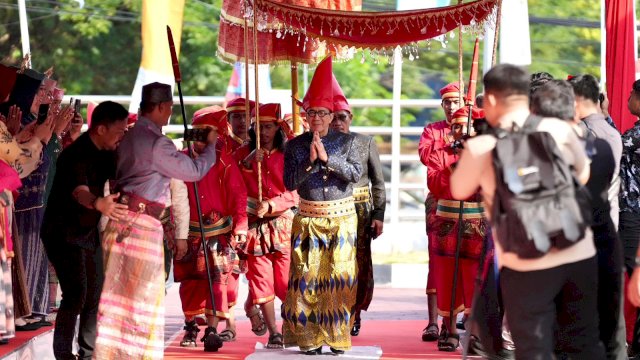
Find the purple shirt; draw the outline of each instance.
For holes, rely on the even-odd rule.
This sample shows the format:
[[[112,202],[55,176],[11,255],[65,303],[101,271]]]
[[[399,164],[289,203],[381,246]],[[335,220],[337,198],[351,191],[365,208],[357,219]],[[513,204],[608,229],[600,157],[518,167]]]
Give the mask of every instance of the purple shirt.
[[[197,181],[204,177],[216,161],[215,146],[207,146],[197,159],[192,159],[187,155],[177,150],[172,140],[162,134],[161,128],[147,118],[141,116],[134,127],[126,133],[117,150],[118,157],[116,177],[117,189],[138,195],[148,200],[164,204],[169,197],[169,186],[171,178],[191,182]]]

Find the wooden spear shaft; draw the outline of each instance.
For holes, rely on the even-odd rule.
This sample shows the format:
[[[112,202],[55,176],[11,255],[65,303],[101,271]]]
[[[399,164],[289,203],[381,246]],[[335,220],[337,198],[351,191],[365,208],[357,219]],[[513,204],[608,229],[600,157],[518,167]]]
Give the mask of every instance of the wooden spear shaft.
[[[256,141],[256,149],[261,149],[260,140],[260,127],[259,104],[259,86],[258,55],[258,46],[257,37],[258,33],[257,26],[257,1],[253,0],[253,34],[254,42],[253,46],[254,56],[254,65],[255,87],[255,117],[256,121],[255,125]],[[258,203],[262,202],[262,185],[261,166],[261,162],[257,162],[258,190]]]
[[[291,80],[292,102],[292,110],[293,128],[294,134],[298,135],[301,132],[300,129],[301,126],[300,121],[298,101],[299,97],[298,82],[298,73],[297,62],[291,61]]]

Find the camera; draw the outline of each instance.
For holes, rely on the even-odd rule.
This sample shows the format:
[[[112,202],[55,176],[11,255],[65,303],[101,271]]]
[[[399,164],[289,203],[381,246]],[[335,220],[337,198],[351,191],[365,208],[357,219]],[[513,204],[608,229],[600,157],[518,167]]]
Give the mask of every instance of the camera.
[[[37,122],[37,124],[42,124],[46,121],[48,114],[50,105],[48,104],[41,104],[38,111]]]
[[[191,142],[195,141],[206,142],[209,134],[212,129],[208,127],[206,128],[197,128],[187,129],[184,134],[184,140],[187,141]]]

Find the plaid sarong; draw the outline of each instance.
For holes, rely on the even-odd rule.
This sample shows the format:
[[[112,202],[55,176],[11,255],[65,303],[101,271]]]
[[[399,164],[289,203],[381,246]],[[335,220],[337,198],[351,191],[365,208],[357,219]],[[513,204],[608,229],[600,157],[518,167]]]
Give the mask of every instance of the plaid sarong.
[[[146,215],[140,215],[130,211],[126,220],[109,222],[102,238],[102,244],[105,256],[105,280],[99,306],[96,344],[93,358],[102,360],[117,359],[162,359],[164,347],[164,305],[165,289],[163,255],[163,229],[160,221]],[[127,226],[131,226],[130,234],[124,238],[122,242],[115,242],[119,234],[126,234]]]

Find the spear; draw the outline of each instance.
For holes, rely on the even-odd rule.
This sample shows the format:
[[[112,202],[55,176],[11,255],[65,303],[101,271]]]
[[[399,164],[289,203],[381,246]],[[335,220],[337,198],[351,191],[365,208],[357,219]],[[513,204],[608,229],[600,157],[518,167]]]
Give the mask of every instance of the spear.
[[[458,278],[460,250],[462,241],[463,230],[464,230],[463,222],[464,200],[459,201],[458,229],[456,241],[456,247],[454,261],[454,268],[452,290],[449,315],[450,323],[447,325],[451,327],[455,326],[454,311],[455,302]],[[470,75],[469,85],[464,106],[468,106],[468,115],[466,133],[467,138],[470,134],[470,132],[472,117],[472,109],[475,98],[478,68],[479,46],[479,41],[477,37],[475,42],[472,65]]]
[[[197,182],[193,182],[193,187],[198,217],[201,239],[204,255],[210,298],[215,317],[215,300],[212,285],[212,277],[210,273],[209,258],[207,250],[206,239],[204,231],[204,225],[203,221]],[[174,76],[177,85],[183,122],[185,132],[188,130],[185,110],[183,96],[181,88],[181,76],[179,64],[171,30],[167,25],[167,34],[171,56]],[[219,336],[212,332],[205,340],[205,351],[216,352],[222,347],[223,343]],[[187,146],[190,158],[194,158],[194,156],[190,141],[187,141]]]

